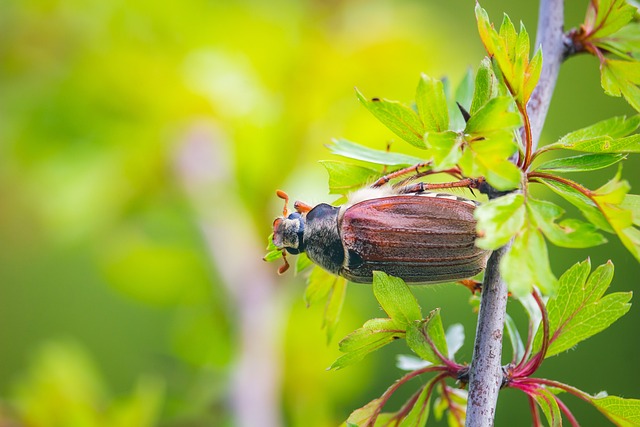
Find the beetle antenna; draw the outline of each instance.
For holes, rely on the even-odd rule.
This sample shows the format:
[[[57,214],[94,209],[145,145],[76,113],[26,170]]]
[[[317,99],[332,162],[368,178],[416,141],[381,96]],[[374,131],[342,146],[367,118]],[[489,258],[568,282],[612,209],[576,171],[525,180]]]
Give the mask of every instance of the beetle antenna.
[[[287,218],[288,212],[288,206],[289,198],[286,192],[285,192],[281,190],[276,190],[276,195],[280,198],[284,200],[283,216]],[[288,269],[288,265],[287,263],[287,267]]]
[[[285,250],[282,250],[282,253],[283,265],[281,265],[278,269],[278,274],[281,275],[283,274],[289,269],[290,265],[287,260]]]

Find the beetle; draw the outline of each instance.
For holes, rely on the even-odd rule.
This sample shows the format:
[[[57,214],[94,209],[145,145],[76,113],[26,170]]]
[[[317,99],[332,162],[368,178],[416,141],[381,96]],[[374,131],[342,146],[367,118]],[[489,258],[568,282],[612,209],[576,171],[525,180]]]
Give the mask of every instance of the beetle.
[[[476,205],[474,201],[448,194],[428,192],[433,188],[445,188],[442,184],[419,183],[406,186],[399,190],[383,185],[389,180],[385,178],[376,182],[373,187],[360,190],[351,195],[347,203],[339,207],[323,203],[313,207],[301,202],[294,203],[295,212],[289,214],[287,210],[288,196],[282,190],[276,193],[286,201],[283,216],[276,218],[273,224],[273,243],[282,253],[297,254],[305,252],[311,261],[325,270],[357,283],[372,283],[374,271],[380,271],[401,278],[408,283],[432,283],[470,278],[484,270],[489,252],[475,246],[476,232],[476,222],[473,215]],[[477,187],[478,181],[468,179],[454,183],[449,187]],[[280,272],[284,271],[289,265],[285,262]]]

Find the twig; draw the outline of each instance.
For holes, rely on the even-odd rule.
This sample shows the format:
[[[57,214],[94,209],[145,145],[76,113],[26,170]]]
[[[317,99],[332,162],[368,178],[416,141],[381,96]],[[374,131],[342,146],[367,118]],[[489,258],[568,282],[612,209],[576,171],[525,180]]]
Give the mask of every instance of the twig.
[[[487,427],[493,425],[498,393],[502,383],[502,370],[501,366],[502,340],[507,297],[507,288],[499,273],[499,264],[508,248],[504,247],[493,253],[488,262],[483,289],[473,356],[470,369],[469,398],[467,409],[467,427]],[[534,91],[527,107],[532,133],[531,150],[535,151],[547,113],[561,64],[565,56],[566,49],[563,28],[564,15],[563,0],[541,0],[536,45],[541,46],[543,53],[543,67],[538,85]]]

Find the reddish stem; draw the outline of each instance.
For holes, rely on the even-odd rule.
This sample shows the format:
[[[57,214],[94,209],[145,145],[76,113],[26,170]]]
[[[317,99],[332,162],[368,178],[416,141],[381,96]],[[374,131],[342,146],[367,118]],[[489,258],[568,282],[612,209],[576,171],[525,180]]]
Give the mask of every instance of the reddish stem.
[[[456,418],[458,425],[463,425],[462,418],[461,413],[460,415],[460,410],[453,400],[451,399],[450,394],[448,388],[443,378],[440,382],[443,390],[443,395],[447,401],[450,413]]]
[[[429,366],[427,367],[410,372],[402,377],[387,389],[380,398],[380,402],[374,413],[366,425],[369,426],[374,426],[377,419],[383,407],[385,406],[389,399],[397,389],[408,381],[422,374],[430,372],[441,372],[436,378],[440,379],[449,376],[453,376],[452,374],[446,366]],[[435,384],[437,380],[432,383]]]
[[[541,421],[538,407],[536,402],[532,394],[527,393],[530,409],[532,417],[533,425],[535,427],[541,427],[543,426]]]
[[[578,421],[566,405],[562,401],[558,396],[554,395],[554,397],[560,409],[565,415],[573,427],[580,427]]]
[[[546,307],[539,293],[534,288],[532,294],[542,314],[543,338],[541,348],[539,352],[522,367],[522,362],[515,370],[514,377],[527,377],[534,373],[539,367],[544,359],[545,358],[549,343],[549,322]],[[529,342],[533,342],[533,337],[528,337],[530,338]]]

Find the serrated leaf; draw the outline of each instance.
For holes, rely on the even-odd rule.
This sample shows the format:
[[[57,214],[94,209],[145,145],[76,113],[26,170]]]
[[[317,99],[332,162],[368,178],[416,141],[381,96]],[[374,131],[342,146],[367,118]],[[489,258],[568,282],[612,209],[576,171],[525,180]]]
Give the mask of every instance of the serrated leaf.
[[[539,406],[545,415],[550,427],[562,427],[562,419],[560,409],[553,393],[545,388],[540,387],[535,392],[533,396]]]
[[[615,293],[603,296],[612,281],[614,267],[611,262],[600,266],[587,278],[590,268],[589,260],[572,267],[560,277],[557,294],[548,301],[547,306],[549,321],[550,344],[546,356],[551,356],[567,350],[584,340],[598,333],[607,328],[629,310],[631,293]],[[536,351],[541,347],[542,339],[541,329],[536,335],[534,342],[534,347]]]
[[[525,350],[524,345],[518,330],[512,318],[506,313],[505,322],[505,329],[509,338],[511,344],[512,350],[512,360],[517,363],[519,361],[524,357]]]
[[[424,148],[423,136],[425,132],[424,126],[415,111],[401,103],[378,98],[367,100],[362,93],[356,89],[357,96],[361,103],[382,123],[400,138],[417,147]]]
[[[601,85],[606,94],[618,97],[622,95],[625,99],[636,111],[640,111],[640,88],[636,85],[640,84],[640,62],[609,59],[604,59],[601,63]]]
[[[524,195],[512,193],[505,196],[494,199],[477,207],[473,215],[477,221],[477,230],[480,237],[476,240],[476,244],[479,248],[494,250],[503,246],[523,227],[525,218]]]
[[[602,413],[614,423],[618,426],[623,427],[640,426],[640,400],[636,399],[627,399],[616,396],[607,396],[605,397],[593,397],[591,400],[592,404]]]
[[[522,171],[516,166],[508,160],[511,155],[517,151],[517,147],[513,141],[509,138],[495,138],[475,141],[466,147],[458,163],[465,176],[470,177],[484,177],[488,183],[496,189],[503,191],[514,189],[520,187],[522,176]]]
[[[499,33],[492,26],[485,10],[476,3],[476,16],[480,37],[490,57],[494,58],[507,85],[516,103],[522,107],[526,106],[533,89],[536,85],[540,74],[541,64],[541,58],[537,53],[532,61],[529,60],[530,44],[529,37],[524,25],[520,24],[520,30],[518,34],[509,18],[505,14]]]
[[[360,361],[368,354],[404,336],[404,326],[392,319],[370,319],[360,328],[345,337],[339,344],[340,351],[346,354],[341,356],[331,365],[330,369],[340,369]]]
[[[538,179],[539,182],[545,185],[554,192],[578,208],[587,220],[601,230],[613,233],[614,232],[607,220],[592,200],[571,186],[557,181],[546,179]]]
[[[498,94],[498,89],[499,83],[492,69],[492,65],[489,59],[485,57],[482,61],[476,75],[475,84],[475,88],[469,113],[473,115],[480,109],[488,103],[490,99],[495,98]]]
[[[425,74],[421,74],[416,93],[416,104],[420,118],[423,125],[423,132],[441,132],[447,130],[449,123],[449,116],[447,102],[442,82],[439,80],[431,78]]]
[[[445,338],[448,349],[448,353],[447,357],[451,360],[455,360],[455,355],[459,349],[463,346],[465,338],[464,327],[461,323],[457,323],[449,326],[446,331]]]
[[[330,194],[346,194],[352,191],[360,188],[377,179],[380,175],[379,171],[350,163],[335,161],[320,161],[319,163],[326,168],[329,175],[329,190]]]
[[[583,248],[590,247],[606,243],[607,240],[601,234],[597,232],[594,225],[574,219],[568,219],[556,224],[556,221],[564,214],[564,210],[552,202],[537,200],[530,198],[527,201],[527,211],[531,219],[538,228],[544,233],[545,237],[557,246],[573,248]]]
[[[512,100],[508,97],[501,96],[491,99],[470,118],[465,129],[465,133],[475,136],[490,137],[496,132],[503,133],[520,126],[521,122],[519,114],[509,109],[512,104]]]
[[[622,154],[586,154],[577,156],[561,158],[548,161],[535,168],[535,171],[540,172],[584,172],[602,169],[614,165],[627,157]]]
[[[511,248],[503,258],[499,266],[501,274],[508,285],[508,289],[517,297],[521,297],[531,292],[534,285],[538,287],[544,294],[552,294],[555,290],[557,281],[550,268],[546,243],[541,233],[529,222],[515,237]]]
[[[434,378],[432,379],[420,389],[419,394],[417,398],[411,407],[411,409],[407,415],[401,418],[400,427],[422,427],[426,425],[429,415],[431,392],[432,394]],[[408,409],[403,407],[404,410]]]
[[[408,400],[406,404],[398,411],[391,413],[381,413],[377,416],[374,424],[372,424],[373,418],[380,412],[381,408],[387,401],[382,398],[378,398],[373,400],[366,405],[352,412],[345,423],[349,427],[371,426],[376,427],[389,426],[392,422],[396,425],[404,427],[423,427],[427,421],[429,413],[429,403],[434,384],[438,377],[434,377],[418,390],[417,396]]]
[[[430,155],[430,159],[433,163],[433,170],[445,170],[454,167],[458,162],[462,154],[460,148],[464,141],[458,137],[458,134],[452,131],[446,131],[444,132],[427,132],[425,135],[425,143]]]
[[[328,149],[334,154],[353,159],[371,163],[392,166],[406,166],[420,163],[424,160],[416,157],[400,153],[396,153],[373,149],[344,139],[334,139],[331,144],[327,145]]]
[[[373,271],[373,291],[374,295],[386,313],[393,319],[404,324],[408,324],[414,321],[422,319],[420,307],[415,297],[402,279],[388,275],[382,272]]]
[[[408,346],[421,358],[435,364],[442,364],[443,360],[439,355],[445,357],[448,353],[446,340],[439,309],[435,309],[424,320],[410,323],[406,330],[406,341]]]
[[[630,186],[626,180],[620,180],[619,172],[614,178],[598,189],[592,192],[592,198],[597,204],[601,212],[620,239],[623,244],[636,259],[640,262],[640,230],[634,227],[634,220],[632,212],[619,206],[625,201]]]
[[[588,36],[587,40],[597,43],[602,39],[606,40],[606,38],[619,30],[632,20],[637,10],[624,0],[600,0],[599,2],[590,2],[584,24],[584,29]]]
[[[632,216],[632,221],[636,226],[640,226],[640,195],[625,194],[625,197],[620,205],[619,204],[620,208],[630,211]]]
[[[561,144],[561,148],[574,149],[577,151],[598,152],[611,152],[611,141],[627,136],[636,131],[640,125],[640,115],[635,115],[628,118],[625,116],[619,116],[604,120],[589,126],[570,133],[562,137],[557,143],[552,145]]]

